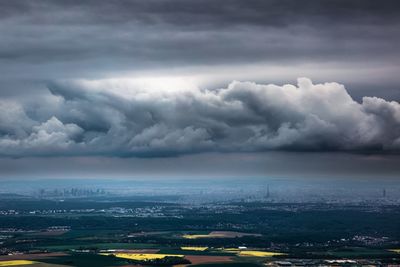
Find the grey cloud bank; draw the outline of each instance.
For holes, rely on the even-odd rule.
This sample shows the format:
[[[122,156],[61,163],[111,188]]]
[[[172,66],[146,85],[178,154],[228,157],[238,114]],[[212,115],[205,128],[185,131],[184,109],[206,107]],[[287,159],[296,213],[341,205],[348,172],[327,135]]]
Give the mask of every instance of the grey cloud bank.
[[[394,101],[390,102],[377,97],[364,97],[361,103],[354,101],[342,84],[334,83],[313,84],[308,78],[299,78],[297,86],[288,84],[283,86],[234,81],[225,88],[213,90],[201,89],[192,84],[178,83],[171,81],[166,84],[150,83],[127,79],[85,80],[54,82],[47,86],[51,94],[26,102],[18,102],[7,100],[0,100],[0,151],[2,156],[22,157],[27,156],[75,156],[80,155],[91,156],[146,157],[159,157],[206,152],[257,152],[274,150],[295,151],[337,151],[379,153],[400,151],[400,104]]]
[[[62,1],[27,1],[0,1],[0,96],[20,98],[40,92],[44,81],[64,79],[99,79],[118,76],[122,73],[135,73],[139,77],[141,72],[166,72],[176,69],[180,76],[184,71],[190,75],[198,73],[199,68],[206,68],[205,76],[223,76],[229,71],[226,66],[240,70],[243,65],[253,65],[264,74],[275,68],[282,69],[280,77],[257,75],[253,72],[242,73],[244,80],[285,83],[296,77],[306,76],[318,81],[332,80],[346,83],[350,89],[359,88],[363,90],[358,96],[370,94],[398,100],[398,93],[392,88],[400,83],[398,59],[400,55],[400,3],[395,0],[330,0],[326,1],[312,0],[305,1],[289,0],[228,0],[218,4],[211,0],[188,1],[176,0]],[[239,77],[232,75],[214,87],[219,87]],[[382,88],[370,93],[377,84]],[[323,75],[314,69],[327,71]]]
[[[398,176],[400,151],[399,142],[400,4],[399,0],[226,0],[219,2],[212,0],[120,0],[98,1],[41,0],[35,1],[0,1],[0,177],[104,177],[142,175],[220,175],[305,175],[315,171],[316,176],[347,174]],[[305,78],[293,83],[295,77],[308,77],[315,85]],[[235,79],[248,82],[230,82]]]

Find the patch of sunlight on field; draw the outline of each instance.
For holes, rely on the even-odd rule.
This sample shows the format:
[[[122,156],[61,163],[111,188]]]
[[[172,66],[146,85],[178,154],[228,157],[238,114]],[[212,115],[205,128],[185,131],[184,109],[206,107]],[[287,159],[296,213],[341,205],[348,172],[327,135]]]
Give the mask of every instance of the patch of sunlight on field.
[[[189,234],[181,236],[186,239],[191,239],[206,238],[210,236],[206,235],[190,235]]]
[[[254,250],[250,250],[235,248],[219,248],[216,250],[220,250],[224,252],[230,253],[234,253],[238,255],[238,256],[242,256],[261,257],[269,257],[282,255],[286,255],[285,253],[275,252],[262,251]]]
[[[208,247],[181,247],[181,250],[185,250],[200,251],[204,251],[208,249]]]
[[[240,256],[244,256],[261,257],[270,257],[274,256],[285,255],[284,253],[274,252],[261,251],[247,250],[241,250],[243,251],[239,251],[238,254]]]
[[[191,234],[188,234],[181,236],[186,239],[191,239],[208,238],[221,238],[226,237],[225,235],[221,234],[197,234],[189,235]]]
[[[389,251],[397,253],[400,253],[400,249],[389,249]]]
[[[107,255],[105,256],[113,255],[116,257],[120,258],[136,260],[143,261],[159,259],[162,259],[166,257],[184,257],[184,255],[168,254],[164,254],[146,253],[100,253],[100,255]]]
[[[188,234],[182,235],[183,238],[190,239],[209,238],[233,238],[249,236],[261,236],[261,234],[245,233],[238,232],[224,231],[213,231],[207,234]]]
[[[225,252],[236,252],[241,251],[237,248],[222,248],[218,249],[221,250]]]
[[[37,263],[38,262],[27,260],[12,260],[8,261],[0,261],[0,265],[1,267],[6,266],[13,266],[28,265]]]

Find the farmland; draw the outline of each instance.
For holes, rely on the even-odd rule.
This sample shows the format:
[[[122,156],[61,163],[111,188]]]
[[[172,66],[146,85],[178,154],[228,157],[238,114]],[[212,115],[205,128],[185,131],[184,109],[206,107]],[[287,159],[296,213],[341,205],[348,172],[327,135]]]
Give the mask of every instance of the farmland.
[[[257,202],[250,204],[242,202],[224,204],[220,203],[193,206],[160,198],[155,200],[141,201],[137,199],[116,198],[98,201],[92,199],[86,200],[57,201],[32,199],[16,200],[7,200],[1,204],[20,208],[12,212],[4,212],[0,217],[0,252],[0,266],[23,266],[30,262],[29,267],[63,267],[67,266],[84,267],[104,267],[138,265],[169,266],[173,265],[198,266],[260,266],[290,259],[293,262],[312,262],[325,265],[324,260],[332,260],[345,258],[359,261],[400,263],[398,250],[400,233],[397,225],[392,222],[400,221],[400,211],[395,205],[379,208],[372,206],[333,205],[321,207],[325,204],[290,204]],[[32,210],[42,210],[34,214]]]
[[[197,251],[204,251],[208,249],[208,247],[181,247],[182,250]]]
[[[8,261],[0,261],[0,266],[15,266],[28,265],[35,264],[36,262],[28,260],[12,260]]]
[[[249,236],[253,236],[258,237],[256,236],[261,236],[260,234],[248,233],[244,233],[229,231],[213,231],[207,234],[186,234],[182,236],[183,238],[190,239],[209,238],[233,238]]]

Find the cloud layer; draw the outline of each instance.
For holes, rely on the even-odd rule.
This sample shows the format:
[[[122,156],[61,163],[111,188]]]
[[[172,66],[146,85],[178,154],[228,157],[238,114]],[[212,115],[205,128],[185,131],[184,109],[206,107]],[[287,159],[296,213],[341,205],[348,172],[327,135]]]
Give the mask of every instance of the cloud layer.
[[[0,102],[0,151],[3,156],[44,156],[99,155],[129,157],[155,157],[215,151],[222,152],[251,152],[275,150],[303,151],[395,152],[400,150],[400,104],[375,97],[364,97],[361,103],[354,101],[342,84],[335,83],[313,84],[308,78],[299,78],[297,86],[291,85],[258,84],[251,82],[232,82],[225,88],[214,90],[205,90],[188,83],[172,81],[105,80],[89,81],[71,81],[57,82],[47,85],[51,94],[41,99],[34,99],[30,102],[18,103],[4,100]]]
[[[146,73],[161,75],[174,75],[173,71],[179,75],[203,75],[206,86],[219,87],[234,79],[268,82],[285,83],[296,77],[310,77],[317,81],[334,80],[350,85],[353,90],[362,90],[356,97],[368,94],[377,83],[381,87],[372,94],[397,100],[398,94],[393,85],[400,84],[398,59],[400,55],[400,2],[396,0],[331,0],[327,1],[313,0],[304,1],[290,0],[226,0],[217,6],[214,0],[186,1],[182,0],[128,0],[108,1],[88,0],[84,1],[48,0],[34,1],[14,0],[0,2],[0,97],[12,97],[19,98],[42,93],[43,80],[76,79],[98,79],[135,73],[138,77]],[[243,71],[243,66],[251,66],[252,70]]]

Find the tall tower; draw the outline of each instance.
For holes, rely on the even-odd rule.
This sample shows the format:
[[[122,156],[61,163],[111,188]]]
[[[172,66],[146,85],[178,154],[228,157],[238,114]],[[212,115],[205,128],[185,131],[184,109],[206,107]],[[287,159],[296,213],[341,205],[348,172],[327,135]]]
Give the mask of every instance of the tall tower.
[[[384,198],[386,198],[386,189],[384,188],[382,192],[383,199]]]

